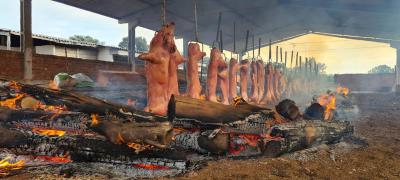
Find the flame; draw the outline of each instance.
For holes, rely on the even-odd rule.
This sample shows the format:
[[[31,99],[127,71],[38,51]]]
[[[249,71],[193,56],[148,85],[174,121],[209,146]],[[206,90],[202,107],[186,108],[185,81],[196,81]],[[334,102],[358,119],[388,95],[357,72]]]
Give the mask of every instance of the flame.
[[[238,137],[245,141],[242,143],[238,144],[231,140],[235,139],[233,138],[231,138],[230,147],[229,153],[232,154],[238,154],[245,150],[247,148],[244,146],[248,145],[254,147],[258,147],[258,143],[261,136],[252,134],[238,134],[238,135],[231,133],[231,137],[234,136]]]
[[[20,169],[24,167],[25,161],[21,160],[15,163],[11,163],[7,161],[11,158],[6,158],[0,161],[0,177],[8,175],[10,172],[11,171]]]
[[[152,146],[150,145],[145,145],[134,143],[128,143],[127,146],[135,150],[135,152],[138,152],[136,153],[143,151],[147,149],[152,148]]]
[[[332,119],[333,115],[332,109],[333,110],[337,109],[336,108],[336,97],[332,94],[323,94],[319,96],[317,100],[319,104],[325,108],[324,115],[324,120],[330,121]]]
[[[23,98],[25,96],[22,94],[15,94],[17,95],[13,98],[4,100],[5,101],[0,101],[0,106],[4,106],[9,108],[12,109],[17,109],[17,106],[16,101],[17,101]]]
[[[336,92],[339,94],[344,94],[342,95],[347,96],[349,93],[349,88],[343,86],[342,87],[339,83],[336,89]]]
[[[139,168],[151,170],[166,170],[170,169],[170,167],[157,165],[149,164],[133,164],[132,166],[136,168]]]
[[[98,124],[99,123],[98,120],[98,115],[96,114],[91,114],[92,122],[91,121],[91,126],[94,126]]]
[[[56,81],[52,80],[48,83],[50,84],[48,85],[50,89],[57,90],[59,90],[59,88],[55,82]]]
[[[20,91],[22,89],[22,85],[21,87],[17,82],[14,81],[10,81],[8,86],[13,89]]]
[[[68,163],[72,162],[72,161],[69,156],[69,155],[64,156],[66,157],[60,157],[44,156],[38,156],[34,159],[36,159],[49,162],[58,163]]]
[[[135,106],[136,104],[136,100],[130,99],[131,98],[128,99],[126,104],[129,106]]]
[[[34,128],[33,127],[32,132],[34,132],[38,134],[49,136],[64,136],[66,133],[66,131],[59,130],[47,129],[38,128]]]

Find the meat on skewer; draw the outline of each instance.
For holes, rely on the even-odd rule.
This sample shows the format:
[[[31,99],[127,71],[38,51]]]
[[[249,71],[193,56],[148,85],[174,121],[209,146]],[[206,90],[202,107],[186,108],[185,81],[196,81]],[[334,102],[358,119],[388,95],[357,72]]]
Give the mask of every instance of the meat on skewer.
[[[190,43],[188,46],[188,68],[187,66],[188,91],[189,96],[196,99],[199,99],[202,88],[200,83],[198,69],[198,63],[200,59],[206,55],[205,53],[200,51],[200,47],[199,44],[195,43]]]
[[[240,67],[237,60],[235,58],[231,58],[229,65],[229,101],[232,102],[233,100],[237,95],[237,73]]]
[[[185,59],[176,48],[175,43],[172,45],[175,46],[175,51],[170,54],[169,69],[169,81],[168,96],[169,98],[172,94],[177,95],[181,94],[179,92],[178,77],[177,73],[178,65],[186,61],[186,57]]]
[[[273,67],[271,63],[268,63],[265,68],[265,82],[264,95],[260,103],[261,104],[266,104],[264,105],[272,104],[276,99],[274,95],[273,88],[273,80],[274,72]]]
[[[169,71],[169,67],[170,53],[175,51],[175,46],[173,46],[173,32],[175,28],[174,23],[168,23],[162,27],[160,31],[155,35],[151,41],[150,46],[149,52],[141,54],[138,58],[146,61],[145,70],[147,81],[147,105],[144,111],[146,111],[161,115],[165,115],[167,110],[167,106],[169,98],[168,93]]]
[[[222,59],[220,50],[216,48],[213,48],[211,51],[211,56],[210,61],[208,66],[207,77],[207,100],[214,102],[217,102],[216,92],[217,84],[218,69],[221,67],[226,66],[226,64]]]
[[[252,61],[251,64],[251,70],[250,75],[252,84],[251,85],[251,94],[250,101],[257,103],[258,101],[259,96],[258,91],[258,70],[257,63],[256,61]]]
[[[222,67],[218,74],[218,78],[219,86],[221,90],[221,103],[227,105],[229,105],[229,101],[228,96],[229,92],[229,74],[228,69],[225,63],[225,67]]]
[[[250,61],[246,59],[247,60],[242,60],[240,63],[240,94],[242,98],[246,101],[248,101],[248,93],[247,86],[248,88],[249,71]]]
[[[265,84],[265,71],[264,62],[262,60],[258,60],[257,63],[257,71],[258,87],[258,96],[257,103],[261,103],[260,102],[264,94]]]

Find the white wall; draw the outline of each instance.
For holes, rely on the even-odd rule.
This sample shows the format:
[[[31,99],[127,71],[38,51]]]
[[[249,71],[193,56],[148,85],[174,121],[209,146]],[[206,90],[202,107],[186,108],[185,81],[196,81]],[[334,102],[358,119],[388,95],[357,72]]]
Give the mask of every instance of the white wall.
[[[41,46],[35,46],[36,52],[38,54],[50,55],[54,55],[56,54],[55,51],[55,46],[53,45],[45,45]]]
[[[97,50],[95,49],[79,49],[78,52],[78,58],[85,59],[96,60],[97,58]]]
[[[104,61],[113,62],[112,49],[109,47],[99,47],[98,52],[97,59],[100,60]]]

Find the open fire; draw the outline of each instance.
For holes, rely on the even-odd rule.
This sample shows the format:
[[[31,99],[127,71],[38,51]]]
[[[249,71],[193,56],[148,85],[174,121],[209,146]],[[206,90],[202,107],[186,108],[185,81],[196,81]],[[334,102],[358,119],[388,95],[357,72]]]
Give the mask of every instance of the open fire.
[[[9,161],[10,158],[6,158],[0,161],[0,177],[8,175],[11,171],[18,170],[24,167],[25,163],[23,160],[17,161],[19,162],[11,163]]]

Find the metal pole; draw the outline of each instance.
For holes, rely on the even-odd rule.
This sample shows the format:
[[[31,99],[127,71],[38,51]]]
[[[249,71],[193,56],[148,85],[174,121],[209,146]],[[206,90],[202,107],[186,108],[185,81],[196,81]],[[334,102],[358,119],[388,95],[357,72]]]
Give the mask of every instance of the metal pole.
[[[161,19],[164,26],[166,23],[166,0],[162,0],[162,4],[161,9],[162,13],[161,14]]]
[[[247,52],[248,46],[249,32],[249,30],[247,30],[246,33],[246,40],[244,52],[245,54]]]
[[[255,48],[254,35],[252,35],[252,44],[253,46],[252,51],[253,57],[252,57],[254,61],[255,55]]]
[[[233,41],[234,39],[233,43],[234,49],[233,47],[234,51],[232,52],[236,53],[236,24],[234,21],[234,25],[233,30],[234,31],[233,34]]]
[[[218,24],[217,29],[217,33],[215,42],[218,42],[220,38],[219,39],[220,27],[222,19],[222,12],[219,12]],[[213,45],[214,47],[214,44]]]
[[[269,39],[269,56],[268,61],[271,62],[272,58],[272,49],[271,45],[272,45],[271,39]]]
[[[194,0],[194,16],[195,32],[195,41],[198,42],[199,42],[198,35],[198,24],[197,9],[197,0]]]
[[[220,49],[222,54],[224,50],[223,49],[223,43],[222,30],[220,30]]]
[[[258,52],[258,55],[260,58],[261,54],[261,38],[259,38]]]

